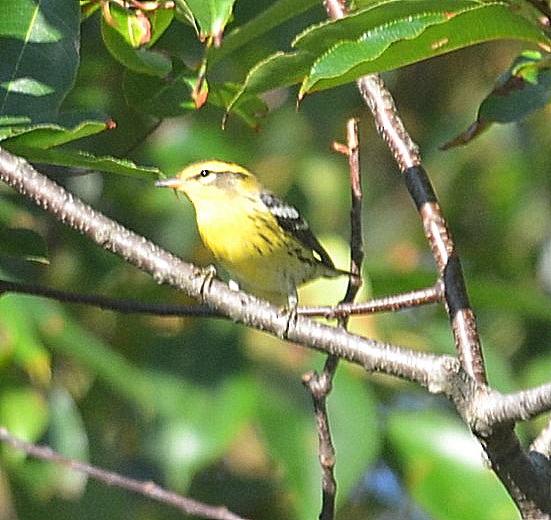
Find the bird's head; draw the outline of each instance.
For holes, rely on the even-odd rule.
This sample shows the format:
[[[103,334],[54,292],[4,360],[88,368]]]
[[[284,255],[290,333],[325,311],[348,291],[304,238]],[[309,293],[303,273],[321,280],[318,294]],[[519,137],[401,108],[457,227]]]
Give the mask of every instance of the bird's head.
[[[200,201],[210,200],[215,201],[223,197],[231,197],[245,193],[257,193],[261,188],[255,175],[237,164],[218,160],[208,160],[194,163],[187,166],[174,177],[157,181],[155,186],[164,187],[169,187],[182,192],[195,204]]]

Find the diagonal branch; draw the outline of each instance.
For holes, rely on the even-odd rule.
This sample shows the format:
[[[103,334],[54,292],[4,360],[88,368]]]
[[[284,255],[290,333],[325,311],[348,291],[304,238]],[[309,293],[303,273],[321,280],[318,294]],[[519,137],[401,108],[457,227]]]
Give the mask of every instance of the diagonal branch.
[[[369,371],[377,371],[414,381],[437,392],[446,391],[450,372],[458,369],[453,358],[428,354],[354,335],[340,329],[319,323],[301,316],[290,320],[288,313],[283,312],[277,307],[246,293],[232,290],[224,283],[213,277],[211,270],[201,268],[181,260],[139,235],[131,231],[97,211],[36,170],[23,159],[13,155],[0,148],[0,179],[13,187],[70,227],[84,234],[100,246],[121,256],[124,260],[150,274],[159,283],[166,283],[200,301],[215,311],[245,325],[266,331],[295,343],[354,362]]]
[[[551,507],[551,497],[547,479],[542,481],[541,470],[525,452],[514,432],[514,421],[498,424],[486,431],[477,430],[477,423],[469,422],[470,406],[475,406],[477,395],[488,395],[486,372],[475,316],[470,304],[460,263],[446,222],[429,179],[421,164],[419,149],[407,131],[397,112],[393,98],[379,75],[373,74],[360,77],[356,82],[364,101],[371,111],[379,134],[389,147],[405,179],[406,185],[422,219],[424,231],[438,265],[440,278],[444,286],[445,306],[449,316],[461,366],[470,379],[467,383],[470,391],[462,394],[457,388],[450,396],[486,451],[493,469],[512,497],[524,518],[548,518]],[[325,0],[324,4],[329,16],[334,19],[346,16],[346,6],[342,0]]]
[[[369,107],[375,119],[378,132],[388,145],[404,176],[407,187],[416,205],[422,219],[424,231],[438,265],[441,277],[444,282],[444,290],[446,307],[451,323],[459,358],[464,370],[480,384],[487,384],[482,351],[476,325],[476,318],[470,305],[460,263],[447,224],[437,200],[435,192],[425,171],[422,167],[418,148],[411,138],[397,113],[393,98],[378,75],[362,76],[358,81],[358,87],[366,103]]]
[[[226,508],[211,506],[167,490],[150,481],[140,481],[122,476],[120,474],[98,468],[98,467],[63,456],[46,446],[39,446],[22,440],[14,436],[4,427],[0,426],[0,441],[4,442],[34,458],[55,463],[93,478],[107,485],[135,492],[152,499],[175,507],[187,515],[191,515],[214,520],[246,520],[233,513]]]

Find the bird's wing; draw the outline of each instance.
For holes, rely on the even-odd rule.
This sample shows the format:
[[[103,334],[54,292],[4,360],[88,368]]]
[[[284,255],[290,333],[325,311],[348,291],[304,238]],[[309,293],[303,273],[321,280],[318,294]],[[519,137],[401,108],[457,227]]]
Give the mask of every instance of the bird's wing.
[[[298,210],[281,199],[274,194],[269,192],[264,192],[260,194],[261,201],[265,204],[282,228],[296,238],[307,248],[311,250],[318,255],[321,263],[331,270],[336,270],[332,260],[329,255],[312,232],[306,220],[302,218]]]

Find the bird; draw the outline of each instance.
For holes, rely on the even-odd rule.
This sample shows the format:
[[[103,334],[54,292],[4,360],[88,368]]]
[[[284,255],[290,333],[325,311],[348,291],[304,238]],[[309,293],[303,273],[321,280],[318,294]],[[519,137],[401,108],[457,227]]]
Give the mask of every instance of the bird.
[[[159,180],[155,184],[159,187],[167,187],[183,193],[194,206],[198,231],[203,243],[212,253],[215,259],[229,274],[233,286],[277,304],[287,303],[289,309],[296,309],[298,304],[297,286],[320,277],[332,278],[351,274],[347,271],[336,268],[332,260],[297,209],[266,189],[252,172],[237,164],[215,159],[191,163],[173,177]]]

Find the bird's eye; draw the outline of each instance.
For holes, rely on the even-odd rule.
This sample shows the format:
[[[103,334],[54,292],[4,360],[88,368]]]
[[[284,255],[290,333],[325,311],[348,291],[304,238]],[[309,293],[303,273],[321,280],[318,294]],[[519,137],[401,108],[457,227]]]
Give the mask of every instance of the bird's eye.
[[[208,177],[211,173],[211,171],[205,169],[200,171],[200,177],[204,178]]]

